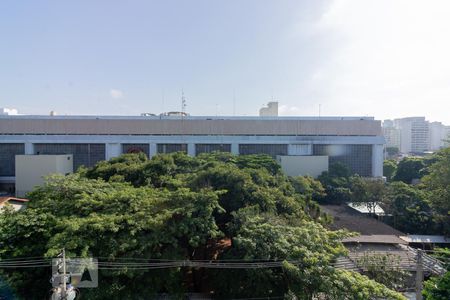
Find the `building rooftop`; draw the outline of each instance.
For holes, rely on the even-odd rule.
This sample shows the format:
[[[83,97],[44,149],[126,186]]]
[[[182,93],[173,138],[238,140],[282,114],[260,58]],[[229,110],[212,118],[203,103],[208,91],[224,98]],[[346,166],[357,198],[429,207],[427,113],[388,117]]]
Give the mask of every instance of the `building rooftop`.
[[[172,120],[178,120],[182,119],[187,120],[320,120],[324,121],[329,120],[375,120],[374,117],[368,116],[320,116],[322,117],[314,116],[195,116],[187,115],[189,116],[171,115],[154,115],[147,113],[148,114],[137,116],[102,115],[53,115],[55,116],[47,115],[0,115],[0,119],[4,118],[9,119],[92,119],[115,120],[127,120],[131,119],[136,120],[144,119],[157,120],[163,119]]]
[[[394,244],[396,245],[401,244],[406,245],[409,243],[395,235],[361,235],[359,236],[351,237],[343,239],[342,241],[344,244],[347,243],[361,243],[380,244]]]
[[[386,215],[385,214],[384,210],[377,204],[375,205],[374,209],[373,209],[369,211],[368,207],[366,202],[351,202],[347,204],[349,205],[348,206],[357,211],[364,214],[368,214],[375,213],[375,215],[382,216]]]
[[[365,136],[382,138],[381,122],[371,117],[239,117],[175,116],[0,116],[0,134],[37,134],[60,135],[262,135],[309,136]]]
[[[2,205],[7,202],[12,201],[24,203],[29,202],[29,200],[27,199],[14,197],[12,196],[4,196],[0,197],[0,205]]]
[[[434,235],[409,235],[405,236],[400,236],[400,240],[401,239],[409,243],[419,243],[428,244],[426,243],[433,244],[450,244],[450,238],[444,237],[446,236]]]
[[[329,227],[334,230],[342,229],[346,229],[350,231],[357,232],[363,235],[392,235],[396,236],[405,235],[405,234],[384,223],[357,211],[345,205],[321,205],[322,210],[329,214],[334,218],[334,222]]]

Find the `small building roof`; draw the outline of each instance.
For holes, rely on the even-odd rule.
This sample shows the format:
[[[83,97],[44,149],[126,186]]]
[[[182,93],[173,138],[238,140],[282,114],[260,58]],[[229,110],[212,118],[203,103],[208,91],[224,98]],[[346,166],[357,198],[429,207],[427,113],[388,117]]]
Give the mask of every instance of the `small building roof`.
[[[28,199],[14,197],[12,196],[4,196],[0,197],[0,205],[1,205],[10,201],[14,201],[21,202],[25,203],[29,201]]]
[[[360,243],[379,244],[396,244],[394,245],[400,244],[407,245],[408,243],[402,239],[395,235],[361,235],[359,236],[351,237],[343,239],[342,241],[344,244],[349,243]]]
[[[368,206],[366,202],[351,202],[347,204],[347,205],[352,208],[363,214],[374,213],[381,216],[385,215],[385,211],[377,204],[375,204],[374,209],[370,211],[369,212]]]
[[[359,212],[345,205],[320,205],[322,210],[333,217],[334,221],[332,224],[328,225],[329,228],[333,230],[346,229],[350,231],[358,232],[362,235],[393,235],[398,236],[406,234],[374,218],[370,217],[365,214]]]
[[[434,244],[450,244],[450,238],[444,237],[446,236],[434,235],[410,235],[406,236],[400,236],[400,240],[401,239],[408,243],[418,243],[427,244],[425,243]]]

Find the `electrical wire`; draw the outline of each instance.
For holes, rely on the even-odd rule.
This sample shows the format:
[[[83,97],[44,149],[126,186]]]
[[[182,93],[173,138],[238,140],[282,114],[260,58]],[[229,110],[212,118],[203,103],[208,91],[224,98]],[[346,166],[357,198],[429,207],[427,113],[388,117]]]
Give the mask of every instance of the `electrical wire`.
[[[252,269],[275,268],[281,268],[285,262],[295,265],[302,265],[305,263],[299,260],[257,259],[241,259],[219,260],[178,260],[156,259],[132,258],[118,258],[114,261],[100,260],[91,262],[96,268],[104,270],[118,270],[122,269],[137,270],[143,270],[162,269],[186,267],[199,268],[222,269]],[[37,259],[36,257],[32,258],[22,257],[21,258],[7,259],[0,260],[0,268],[29,268],[48,267],[52,266],[52,259],[48,258]],[[407,261],[399,262],[394,262],[383,264],[377,263],[369,264],[365,264],[365,267],[383,267],[408,268],[415,264],[415,260],[411,256]],[[348,262],[344,261],[340,261],[329,263],[329,266],[337,268],[361,268],[360,264],[351,260]],[[76,259],[83,259],[78,257],[67,259],[68,263],[75,265],[85,265],[87,262],[81,262]],[[433,262],[440,263],[450,260],[450,258],[433,258]]]

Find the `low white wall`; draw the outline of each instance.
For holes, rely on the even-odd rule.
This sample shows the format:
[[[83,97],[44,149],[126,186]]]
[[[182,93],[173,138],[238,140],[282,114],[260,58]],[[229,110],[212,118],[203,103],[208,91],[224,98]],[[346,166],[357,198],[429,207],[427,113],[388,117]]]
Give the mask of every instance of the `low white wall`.
[[[15,159],[16,189],[16,197],[22,197],[36,186],[43,184],[45,176],[56,173],[62,174],[73,173],[73,155],[16,155]]]
[[[291,176],[303,176],[308,175],[316,178],[323,172],[328,170],[329,165],[329,161],[328,156],[277,156],[277,160],[280,164],[282,169],[286,175]]]

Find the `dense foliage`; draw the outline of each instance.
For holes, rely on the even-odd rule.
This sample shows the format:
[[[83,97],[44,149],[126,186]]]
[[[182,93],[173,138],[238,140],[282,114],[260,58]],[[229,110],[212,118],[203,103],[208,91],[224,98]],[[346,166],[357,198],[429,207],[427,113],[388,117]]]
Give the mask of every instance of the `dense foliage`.
[[[397,163],[392,160],[384,161],[384,172],[388,182],[384,184],[380,181],[363,178],[350,172],[344,165],[338,163],[330,165],[329,171],[324,173],[318,178],[325,190],[325,195],[313,196],[318,203],[343,204],[350,202],[357,202],[364,203],[370,212],[378,203],[391,218],[385,218],[386,222],[403,232],[413,234],[427,234],[450,235],[450,148],[446,148],[430,156],[424,158],[414,157],[408,157],[401,160]]]
[[[395,175],[397,170],[397,164],[395,160],[385,160],[383,164],[383,176],[385,176],[387,181],[391,181]]]
[[[352,174],[349,168],[345,165],[341,163],[337,162],[330,165],[329,171],[324,172],[317,178],[321,183],[325,189],[325,197],[316,200],[318,200],[324,203],[336,204],[340,204],[352,201],[351,200],[350,177]]]
[[[428,174],[423,179],[423,187],[428,193],[428,198],[433,214],[434,221],[437,225],[437,231],[450,236],[450,148],[447,148],[442,150],[436,154],[431,165],[426,170]]]
[[[386,189],[386,193],[383,202],[384,209],[392,216],[391,221],[391,225],[403,232],[411,234],[429,234],[435,232],[433,220],[433,214],[430,205],[426,199],[427,195],[424,191],[416,187],[400,182],[392,182]]]
[[[425,282],[424,285],[423,295],[425,300],[446,300],[450,299],[450,271],[441,277],[435,277]]]
[[[50,177],[45,185],[36,189],[28,195],[30,202],[27,209],[20,212],[7,211],[0,217],[0,259],[41,256],[54,257],[64,246],[69,256],[86,257],[97,257],[105,261],[122,261],[128,259],[214,260],[219,259],[250,260],[284,260],[283,268],[224,270],[199,269],[186,267],[156,270],[132,270],[125,267],[114,270],[100,270],[99,288],[82,290],[85,299],[147,299],[158,293],[166,293],[179,298],[184,292],[200,292],[212,294],[217,298],[246,297],[295,297],[306,300],[319,295],[326,299],[403,299],[400,295],[360,274],[335,269],[329,264],[347,251],[339,241],[349,233],[328,231],[322,226],[329,221],[311,198],[324,196],[321,184],[311,178],[288,178],[281,173],[279,165],[268,156],[237,156],[219,153],[194,158],[180,153],[167,155],[158,155],[149,160],[142,154],[129,154],[101,163],[90,169],[80,169],[76,175]],[[3,271],[4,279],[25,299],[42,299],[49,288],[50,269],[37,268],[31,272],[13,269]]]
[[[423,158],[413,157],[408,157],[403,159],[399,162],[393,179],[396,181],[401,181],[405,183],[410,184],[415,179],[420,179],[422,176],[422,171],[425,166]]]

